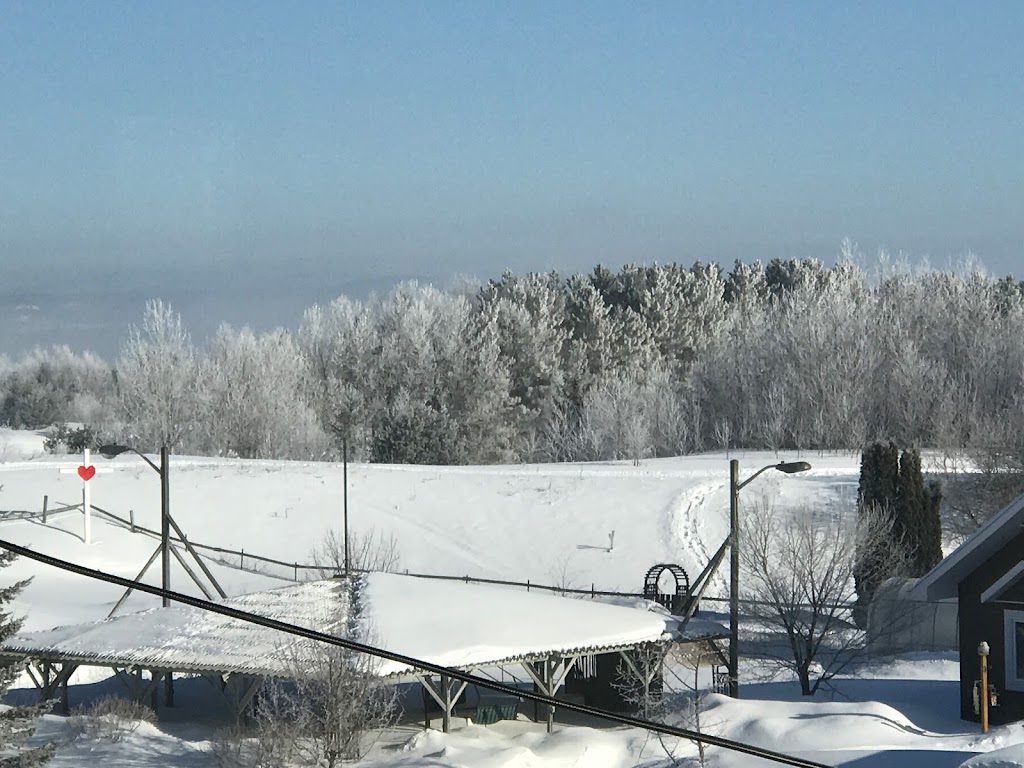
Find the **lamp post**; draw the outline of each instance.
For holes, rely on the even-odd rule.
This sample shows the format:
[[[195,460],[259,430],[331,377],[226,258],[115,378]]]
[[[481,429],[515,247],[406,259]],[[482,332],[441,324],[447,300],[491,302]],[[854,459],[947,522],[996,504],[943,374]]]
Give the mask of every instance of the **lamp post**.
[[[143,459],[160,476],[161,512],[161,586],[165,591],[170,589],[170,530],[168,461],[169,449],[164,445],[160,450],[160,462],[159,466],[141,452],[130,446],[114,444],[100,446],[98,452],[104,457],[110,459],[127,452],[134,453]],[[169,671],[165,679],[165,703],[169,706],[173,706],[173,678]],[[169,607],[170,599],[165,595],[162,595],[162,607]]]
[[[739,615],[739,491],[768,469],[774,469],[787,474],[801,473],[812,468],[808,462],[781,462],[763,467],[740,483],[739,476],[739,461],[734,459],[730,463],[730,634],[729,657],[729,695],[739,699],[738,665],[739,661],[738,621]]]

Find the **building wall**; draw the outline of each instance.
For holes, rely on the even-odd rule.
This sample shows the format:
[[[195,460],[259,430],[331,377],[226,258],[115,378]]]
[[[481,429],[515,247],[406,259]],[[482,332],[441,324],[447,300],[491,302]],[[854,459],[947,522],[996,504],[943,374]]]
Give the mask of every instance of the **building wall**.
[[[959,588],[960,640],[960,679],[961,717],[966,720],[979,721],[981,717],[974,712],[973,693],[974,681],[980,679],[980,667],[977,649],[982,640],[990,645],[989,668],[989,683],[996,686],[1000,701],[999,707],[990,708],[990,723],[999,724],[1024,720],[1024,692],[1007,690],[1005,677],[1004,610],[1024,610],[1024,605],[1001,603],[981,604],[981,594],[1024,558],[1024,532],[1021,532],[961,582]]]

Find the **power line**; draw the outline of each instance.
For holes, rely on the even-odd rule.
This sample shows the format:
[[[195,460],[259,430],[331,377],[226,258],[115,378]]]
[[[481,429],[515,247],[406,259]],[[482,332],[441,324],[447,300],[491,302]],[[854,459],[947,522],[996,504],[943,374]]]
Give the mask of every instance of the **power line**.
[[[1,539],[0,547],[26,558],[79,575],[143,592],[249,623],[391,661],[434,674],[441,675],[513,696],[617,723],[747,754],[798,768],[831,768],[824,764],[724,738],[610,712],[593,707],[562,700],[492,681],[480,676],[344,638],[336,637],[306,628],[239,610],[228,606],[110,574],[37,552]]]

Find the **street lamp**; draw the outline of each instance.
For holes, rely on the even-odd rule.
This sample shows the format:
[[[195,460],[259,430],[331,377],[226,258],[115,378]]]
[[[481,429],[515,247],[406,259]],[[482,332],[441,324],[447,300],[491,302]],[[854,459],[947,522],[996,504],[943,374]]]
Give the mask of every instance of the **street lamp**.
[[[738,664],[739,660],[738,622],[739,590],[739,491],[765,471],[772,469],[788,474],[804,472],[812,468],[808,462],[781,462],[763,467],[742,482],[739,481],[739,461],[734,459],[730,463],[730,636],[729,659],[729,694],[734,698],[739,698]]]
[[[162,597],[162,607],[170,607],[170,600],[166,593],[170,588],[170,523],[169,500],[168,461],[169,449],[164,445],[160,450],[160,462],[159,466],[141,452],[130,446],[115,444],[99,446],[98,452],[108,460],[127,452],[134,453],[143,459],[160,477],[161,501],[161,586],[165,593]],[[173,705],[173,679],[169,671],[165,679],[165,703],[169,706]]]

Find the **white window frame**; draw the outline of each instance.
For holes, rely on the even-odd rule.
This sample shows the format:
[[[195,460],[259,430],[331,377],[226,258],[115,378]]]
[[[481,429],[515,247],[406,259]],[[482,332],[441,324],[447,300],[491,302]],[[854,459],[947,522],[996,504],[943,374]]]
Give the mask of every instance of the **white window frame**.
[[[1024,692],[1024,678],[1017,677],[1016,662],[1017,653],[1015,628],[1017,624],[1024,624],[1024,611],[1018,610],[1004,610],[1003,614],[1004,620],[1004,657],[1005,687],[1009,690]]]

